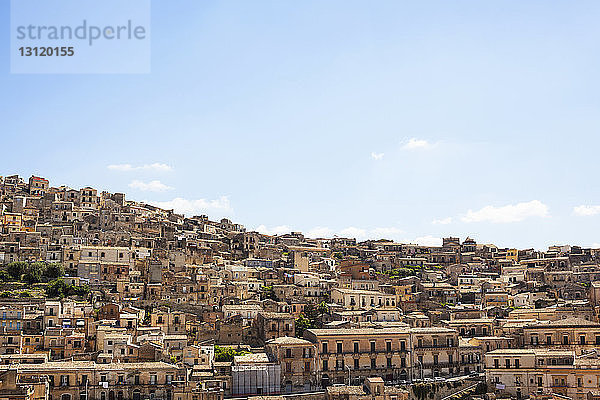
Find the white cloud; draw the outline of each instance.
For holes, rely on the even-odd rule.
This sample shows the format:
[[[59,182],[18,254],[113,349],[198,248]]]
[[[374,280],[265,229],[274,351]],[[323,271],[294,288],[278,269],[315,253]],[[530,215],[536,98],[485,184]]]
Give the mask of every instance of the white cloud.
[[[502,223],[519,222],[530,217],[549,217],[549,210],[548,206],[538,200],[533,200],[531,201],[508,205],[499,207],[491,206],[486,206],[476,211],[470,210],[460,219],[464,222],[483,222]]]
[[[385,154],[386,153],[379,153],[371,152],[371,157],[375,160],[382,160]]]
[[[600,243],[593,243],[591,246],[592,249],[599,249],[600,247]]]
[[[369,231],[370,235],[375,238],[391,238],[403,233],[404,233],[404,231],[400,229],[392,227],[379,227],[373,229]]]
[[[339,231],[339,236],[356,238],[357,240],[361,240],[366,238],[367,236],[367,231],[364,229],[359,228],[355,227],[348,227]]]
[[[172,209],[177,213],[189,216],[213,213],[216,213],[220,215],[228,215],[234,212],[227,196],[222,196],[217,199],[210,200],[204,199],[196,199],[194,200],[182,198],[178,198],[168,201],[146,201],[146,203],[151,204],[164,209]]]
[[[425,246],[442,246],[442,239],[429,235],[410,239],[400,236],[406,232],[398,228],[394,227],[378,227],[371,229],[366,229],[355,227],[349,227],[336,231],[327,227],[316,227],[306,232],[305,236],[308,238],[331,238],[337,236],[341,237],[354,238],[359,241],[387,239],[402,243],[413,243]]]
[[[106,167],[111,170],[123,172],[140,171],[144,170],[149,171],[153,171],[162,172],[171,171],[173,168],[169,165],[162,163],[154,163],[150,164],[146,164],[138,166],[134,166],[130,164],[111,164]]]
[[[427,140],[415,138],[411,138],[401,147],[406,150],[426,149],[431,147],[432,146]]]
[[[442,244],[442,239],[429,235],[425,235],[427,236],[417,237],[414,241],[415,243],[422,246],[441,246]]]
[[[582,216],[593,216],[599,214],[600,214],[600,206],[597,205],[593,206],[585,205],[581,205],[573,208],[573,211],[575,215]]]
[[[432,224],[437,225],[444,225],[451,224],[453,220],[453,218],[451,217],[445,217],[447,218],[435,219],[432,222]]]
[[[311,229],[307,231],[305,236],[309,238],[328,238],[333,237],[334,233],[332,229],[325,227],[320,227],[320,226]]]
[[[285,225],[276,226],[271,228],[269,228],[264,225],[259,225],[255,230],[260,233],[268,235],[281,235],[286,234],[291,232],[292,230],[289,226]]]
[[[367,229],[356,227],[347,227],[337,231],[328,227],[318,226],[307,231],[305,236],[309,238],[331,238],[335,236],[354,238],[360,241],[370,239],[390,239],[397,240],[399,236],[404,232],[400,229],[393,227],[378,227],[371,229]]]
[[[128,186],[133,189],[144,191],[158,192],[167,191],[173,189],[173,188],[166,185],[157,180],[154,180],[149,182],[145,182],[138,180],[133,180]]]

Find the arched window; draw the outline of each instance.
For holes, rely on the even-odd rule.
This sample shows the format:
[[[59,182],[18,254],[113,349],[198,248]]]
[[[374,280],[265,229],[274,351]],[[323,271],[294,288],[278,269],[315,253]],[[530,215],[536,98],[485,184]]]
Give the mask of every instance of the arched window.
[[[61,400],[71,400],[71,395],[67,393],[65,393],[61,395]]]

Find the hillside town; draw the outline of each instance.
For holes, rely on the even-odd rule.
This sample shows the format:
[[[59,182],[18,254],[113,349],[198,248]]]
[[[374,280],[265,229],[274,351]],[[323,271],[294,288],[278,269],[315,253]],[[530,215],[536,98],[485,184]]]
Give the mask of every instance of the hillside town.
[[[426,246],[381,239],[360,242],[350,237],[308,238],[300,232],[278,235],[260,234],[225,218],[215,222],[206,215],[184,215],[89,187],[75,189],[65,186],[55,187],[45,177],[0,176],[0,400],[220,400],[226,398],[247,398],[255,400],[561,399],[600,400],[600,250],[570,245],[551,246],[546,250],[503,248],[471,238],[445,237],[441,246]]]

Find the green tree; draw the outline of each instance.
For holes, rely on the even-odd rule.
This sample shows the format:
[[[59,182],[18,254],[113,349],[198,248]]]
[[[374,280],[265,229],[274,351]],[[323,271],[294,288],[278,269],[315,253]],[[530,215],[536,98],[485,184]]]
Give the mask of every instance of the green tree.
[[[12,280],[12,276],[9,274],[7,270],[0,270],[0,281],[5,282],[9,282]]]
[[[261,295],[262,299],[270,299],[276,301],[278,301],[278,299],[275,293],[272,285],[270,286],[263,286],[262,289]]]
[[[22,277],[22,280],[30,284],[38,283],[42,282],[42,278],[43,272],[45,268],[45,263],[39,262],[34,262],[26,266],[25,271]]]
[[[314,328],[314,322],[308,318],[303,314],[299,314],[301,315],[295,320],[295,331],[296,337],[303,337],[303,334],[306,329],[310,329]]]
[[[52,298],[62,298],[70,296],[76,296],[85,297],[89,294],[90,290],[87,285],[80,286],[70,285],[66,284],[63,280],[59,278],[52,281],[45,287],[46,296]]]
[[[23,262],[11,262],[13,263],[8,264],[7,269],[8,274],[11,276],[12,280],[16,281],[20,281],[22,276],[25,272],[27,267],[27,263]]]
[[[58,263],[47,263],[44,268],[43,271],[43,275],[44,279],[46,282],[63,277],[65,274],[65,268],[62,264]]]
[[[295,324],[296,337],[302,337],[305,330],[307,329],[322,328],[324,323],[324,315],[328,313],[329,311],[327,304],[324,302],[322,302],[317,305],[307,304],[304,309],[301,315],[296,319]]]
[[[66,296],[66,292],[69,286],[61,279],[56,279],[51,282],[46,286],[45,291],[47,297],[54,298],[62,298]]]
[[[236,349],[232,347],[226,346],[225,347],[219,346],[215,346],[215,361],[220,362],[232,362],[235,356],[240,355],[248,354],[248,352],[240,349]]]

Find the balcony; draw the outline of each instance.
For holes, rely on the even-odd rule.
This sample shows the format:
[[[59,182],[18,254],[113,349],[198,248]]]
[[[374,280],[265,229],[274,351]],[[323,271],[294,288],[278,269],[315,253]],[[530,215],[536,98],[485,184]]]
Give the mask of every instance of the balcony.
[[[442,368],[459,366],[461,364],[460,363],[456,361],[451,361],[453,362],[446,362],[430,363],[426,363],[422,364],[422,368],[425,369]],[[415,364],[416,367],[419,367],[419,363]]]
[[[399,350],[401,349],[393,349],[390,351],[384,350],[380,350],[370,351],[372,350],[353,352],[355,351],[332,352],[324,353],[320,353],[321,356],[355,356],[374,355],[389,354],[387,355],[401,354],[405,354],[410,351],[407,349]]]
[[[421,350],[429,350],[433,349],[444,350],[456,349],[457,347],[456,345],[444,344],[439,344],[435,345],[431,344],[424,344],[419,346],[415,346],[414,350],[416,351]]]

